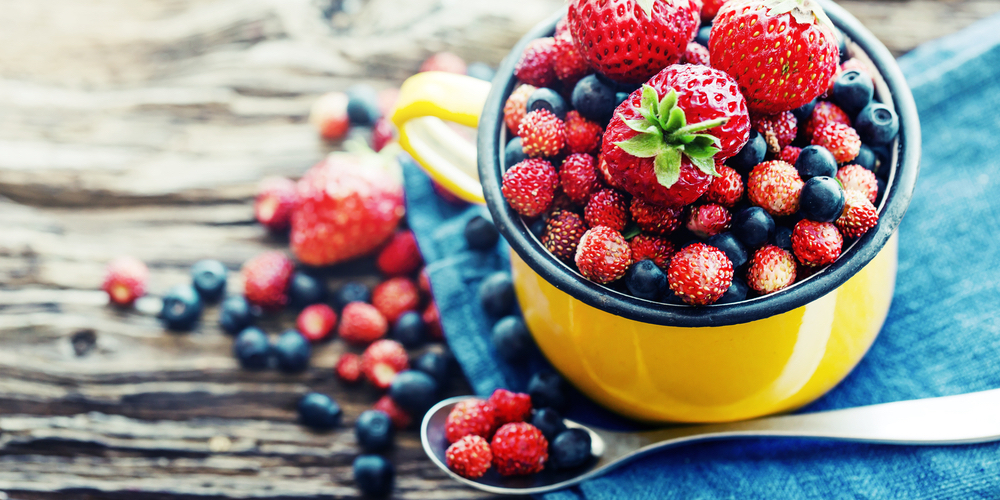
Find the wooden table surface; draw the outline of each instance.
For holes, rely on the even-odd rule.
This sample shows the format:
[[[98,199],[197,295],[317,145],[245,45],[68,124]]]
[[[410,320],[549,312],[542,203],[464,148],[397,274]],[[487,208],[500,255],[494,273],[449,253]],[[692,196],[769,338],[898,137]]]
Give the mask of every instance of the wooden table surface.
[[[151,315],[110,309],[99,287],[105,263],[116,255],[131,254],[149,263],[153,296],[188,280],[189,265],[202,258],[220,258],[232,271],[261,250],[288,247],[253,222],[252,203],[256,182],[265,175],[299,176],[334,145],[322,144],[306,121],[310,105],[321,93],[365,81],[379,88],[396,86],[434,51],[450,50],[466,58],[496,65],[523,32],[561,6],[563,1],[425,0],[0,0],[0,177],[0,499],[356,498],[350,467],[357,450],[352,432],[311,433],[295,423],[295,402],[307,389],[331,393],[344,407],[347,426],[379,396],[373,390],[342,387],[330,369],[343,347],[338,341],[318,348],[309,371],[298,376],[240,371],[230,353],[231,341],[217,326],[213,307],[198,331],[188,334],[166,333]],[[841,1],[897,54],[1000,10],[996,0],[852,1]],[[391,456],[398,472],[395,494],[398,498],[471,498],[479,495],[450,481],[423,456],[415,432],[404,432]],[[372,263],[361,261],[333,269],[330,286],[350,276],[375,282]],[[266,322],[269,332],[291,324],[289,315]],[[467,390],[458,381],[452,392]]]

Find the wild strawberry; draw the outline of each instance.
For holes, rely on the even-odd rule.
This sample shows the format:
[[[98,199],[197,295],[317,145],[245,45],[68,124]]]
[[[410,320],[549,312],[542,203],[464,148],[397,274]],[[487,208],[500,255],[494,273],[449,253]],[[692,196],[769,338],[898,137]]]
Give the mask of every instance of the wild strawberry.
[[[319,131],[321,138],[332,141],[343,139],[347,134],[350,128],[350,122],[347,110],[349,99],[347,95],[341,92],[330,92],[320,97],[313,105],[310,111],[309,122]]]
[[[539,87],[548,87],[556,81],[555,65],[557,56],[555,39],[550,37],[536,39],[529,43],[515,67],[514,74],[520,81]]]
[[[417,310],[420,303],[420,294],[414,282],[406,277],[394,277],[376,286],[372,292],[372,304],[390,323],[394,323],[399,316],[408,311]]]
[[[373,305],[363,302],[351,302],[343,308],[338,329],[338,335],[347,342],[355,344],[368,344],[385,336],[388,329],[388,323],[383,315]]]
[[[566,210],[579,212],[582,211],[582,207],[578,205],[565,193],[561,187],[556,190],[550,210],[552,212],[559,210]]]
[[[860,150],[861,142],[860,138],[857,132],[850,126],[837,123],[829,123],[816,129],[812,137],[812,144],[821,146],[827,149],[831,152],[838,163],[846,163],[856,158]]]
[[[619,232],[606,226],[598,226],[590,229],[581,237],[575,257],[575,262],[581,274],[586,278],[592,281],[603,284],[622,278],[632,262],[629,245]]]
[[[716,173],[715,164],[737,153],[748,140],[750,126],[745,102],[731,77],[713,68],[690,65],[674,65],[665,69],[636,91],[617,108],[604,136],[602,149],[609,171],[615,183],[633,195],[655,204],[677,207],[689,204],[704,193]],[[683,110],[684,120],[674,119],[673,109]],[[639,110],[651,115],[647,120]],[[657,132],[648,132],[652,126]]]
[[[335,366],[335,371],[339,378],[349,383],[355,383],[363,376],[361,365],[361,357],[353,353],[343,353]]]
[[[265,178],[260,184],[254,204],[254,210],[257,221],[271,231],[282,231],[289,228],[291,217],[297,203],[296,183],[287,178],[275,177]]]
[[[502,194],[512,208],[520,214],[526,217],[534,217],[547,211],[552,203],[559,180],[557,172],[548,161],[540,159],[527,159],[515,165],[504,173],[502,180]]]
[[[686,303],[692,305],[707,305],[716,302],[726,291],[731,285],[733,274],[732,263],[722,251],[711,246],[701,243],[694,243],[678,251],[672,258],[667,272],[668,282],[671,290]]]
[[[523,421],[529,417],[532,409],[531,398],[528,394],[511,392],[505,389],[496,389],[487,401],[494,407],[494,414],[497,425],[501,425],[511,422],[519,422]]]
[[[779,155],[780,160],[792,165],[795,165],[801,151],[801,148],[793,146],[785,146],[781,151]]]
[[[658,236],[665,236],[671,233],[680,226],[683,208],[675,208],[657,205],[645,201],[640,198],[633,198],[630,207],[630,212],[633,219],[641,230],[645,233]]]
[[[566,145],[569,153],[583,153],[592,154],[600,147],[603,134],[603,128],[598,124],[584,118],[575,110],[570,110],[566,115],[565,125]]]
[[[493,457],[488,441],[480,436],[473,435],[464,437],[450,445],[446,451],[446,465],[453,471],[463,477],[474,479],[482,477],[491,466]]]
[[[376,262],[378,269],[387,276],[398,276],[411,274],[417,270],[423,262],[413,231],[405,230],[394,234],[379,253]]]
[[[591,72],[590,67],[586,60],[581,53],[579,45],[575,42],[570,33],[568,33],[555,37],[555,56],[553,69],[558,79],[563,83],[566,88],[573,88],[578,81]]]
[[[441,324],[439,312],[435,302],[431,301],[425,309],[421,316],[427,328],[427,335],[433,340],[444,340],[444,335],[443,328]]]
[[[453,443],[465,436],[474,435],[489,438],[496,428],[496,423],[494,411],[494,407],[486,401],[479,399],[468,399],[460,402],[453,408],[446,419],[445,436],[449,443]]]
[[[304,264],[315,266],[329,265],[370,253],[392,236],[405,212],[402,186],[397,174],[378,159],[347,153],[333,153],[308,171],[298,183],[299,204],[292,217],[291,246],[297,258]]]
[[[696,42],[693,41],[688,43],[686,49],[681,58],[680,62],[686,64],[692,64],[697,65],[710,66],[710,54],[707,48]]]
[[[824,92],[839,63],[838,43],[832,24],[821,7],[812,0],[783,1],[779,0],[731,0],[722,6],[714,21],[709,43],[713,66],[730,74],[736,79],[751,111],[766,114],[778,113],[800,107]]]
[[[300,333],[308,340],[315,342],[325,339],[333,329],[337,320],[336,314],[331,307],[325,304],[313,304],[303,309],[296,319],[296,326]]]
[[[762,134],[768,146],[769,151],[774,154],[778,154],[783,148],[791,144],[797,136],[797,119],[791,112],[787,111],[771,115],[759,115],[750,117],[753,128]]]
[[[520,84],[511,94],[508,98],[503,109],[505,123],[509,130],[515,135],[518,133],[520,124],[526,115],[527,111],[526,104],[531,95],[537,88],[528,84]]]
[[[374,403],[373,408],[375,410],[381,411],[389,416],[390,419],[396,429],[406,429],[412,424],[412,417],[406,411],[399,407],[389,395],[384,395]]]
[[[704,0],[701,12],[701,17],[703,24],[711,23],[722,6],[728,0]]]
[[[581,205],[586,204],[590,197],[600,186],[597,176],[594,158],[587,154],[574,154],[569,156],[563,161],[559,174],[560,184],[564,193],[575,203]]]
[[[149,274],[147,266],[141,261],[132,257],[121,257],[113,260],[109,263],[105,271],[105,277],[101,288],[107,293],[111,302],[117,305],[126,306],[133,304],[135,300],[145,295]]]
[[[836,176],[843,186],[846,192],[853,190],[861,192],[873,205],[878,198],[878,187],[877,180],[873,172],[855,164],[850,164],[839,169]]]
[[[701,199],[708,203],[715,203],[723,206],[729,208],[733,207],[743,197],[744,186],[742,178],[738,172],[731,168],[725,165],[715,165],[719,176],[714,178]]]
[[[249,302],[266,310],[273,311],[281,309],[288,303],[287,291],[294,268],[293,264],[284,253],[277,251],[271,251],[257,256],[244,263],[241,271],[244,279],[244,295]]]
[[[765,162],[754,167],[748,177],[747,190],[749,198],[754,204],[763,208],[771,214],[779,216],[792,215],[798,210],[800,194],[804,183],[794,166],[779,160]]]
[[[791,239],[794,253],[799,262],[805,266],[820,266],[832,263],[838,258],[841,252],[843,241],[841,234],[833,223],[821,223],[803,219],[796,224],[793,230]]]
[[[563,121],[546,109],[539,109],[528,113],[519,125],[518,134],[522,139],[522,148],[525,154],[530,157],[549,157],[558,154],[565,144],[565,126]]]
[[[420,67],[419,72],[438,71],[465,75],[467,67],[465,61],[458,55],[448,52],[439,52],[432,55],[425,60]]]
[[[573,39],[579,43],[584,56],[593,68],[615,81],[630,83],[640,83],[647,80],[662,69],[678,62],[687,45],[694,37],[699,27],[701,4],[698,0],[675,0],[668,2],[650,2],[630,0],[601,1],[597,0],[571,0],[567,15],[567,19]]]
[[[836,227],[840,230],[844,237],[851,238],[857,238],[863,235],[869,230],[877,225],[878,219],[878,214],[876,209],[872,203],[868,200],[862,192],[854,190],[849,190],[846,194],[845,208],[842,214],[835,222]]]
[[[573,263],[580,240],[588,228],[579,215],[570,211],[560,210],[552,213],[547,222],[541,237],[541,242],[550,253],[566,263]]]
[[[846,125],[852,125],[849,116],[840,108],[831,102],[825,101],[821,101],[816,104],[810,117],[806,125],[805,132],[806,138],[811,139],[814,134],[816,129],[829,123],[838,123]]]
[[[658,267],[665,271],[669,268],[670,261],[676,250],[674,244],[668,239],[664,237],[644,234],[639,234],[631,239],[629,243],[632,254],[633,262],[637,262],[646,259],[652,260]]]
[[[548,442],[539,429],[530,424],[523,422],[513,422],[504,425],[497,430],[491,442],[491,450],[493,454],[493,464],[501,475],[505,476],[530,474],[540,472],[548,459]]]
[[[730,226],[732,217],[728,210],[723,206],[716,204],[708,204],[699,206],[691,206],[686,225],[687,229],[700,238],[704,239],[727,230]]]
[[[621,186],[612,175],[606,161],[604,159],[603,153],[599,153],[597,157],[597,170],[603,183],[616,189],[623,190]]]
[[[614,189],[604,188],[593,193],[590,197],[584,210],[584,219],[589,227],[606,226],[616,231],[622,231],[629,220],[628,202],[622,193]]]
[[[367,379],[376,387],[383,390],[388,388],[398,373],[409,369],[409,360],[405,349],[399,342],[392,340],[378,340],[371,344],[364,352],[361,359],[362,371]]]
[[[769,294],[785,288],[795,282],[797,265],[792,253],[773,245],[767,245],[754,252],[747,274],[747,284],[754,290],[763,295]]]

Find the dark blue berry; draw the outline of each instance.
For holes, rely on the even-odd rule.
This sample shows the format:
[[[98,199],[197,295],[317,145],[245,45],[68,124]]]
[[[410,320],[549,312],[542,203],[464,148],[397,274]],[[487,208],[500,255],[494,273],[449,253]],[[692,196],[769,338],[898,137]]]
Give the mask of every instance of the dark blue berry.
[[[891,159],[889,148],[885,146],[876,146],[870,147],[875,157],[875,164],[874,171],[877,177],[884,179],[888,178],[890,168],[889,167]],[[863,144],[862,146],[867,146]]]
[[[792,252],[792,243],[791,239],[792,231],[791,227],[782,226],[778,226],[775,236],[773,239],[773,244],[778,247]]]
[[[355,434],[357,442],[363,451],[373,453],[384,451],[390,448],[393,444],[394,430],[392,422],[390,418],[386,413],[376,410],[366,410],[357,419],[355,425]]]
[[[415,348],[420,346],[426,341],[425,330],[425,325],[420,314],[414,311],[407,311],[398,317],[391,331],[391,337],[407,348]]]
[[[560,413],[552,408],[543,408],[535,411],[531,421],[531,424],[540,430],[548,441],[551,442],[562,432],[566,430],[566,426]]]
[[[495,247],[499,239],[499,233],[493,222],[481,216],[478,215],[473,217],[468,221],[464,230],[464,236],[470,248],[478,250],[486,250]]]
[[[667,289],[664,294],[660,299],[660,301],[666,304],[683,306],[687,305],[681,298],[674,293],[672,289]]]
[[[243,330],[236,336],[233,346],[233,352],[240,364],[244,369],[255,370],[261,370],[267,368],[272,354],[272,347],[266,334],[258,328],[254,327],[248,327]]]
[[[568,109],[567,103],[560,94],[549,88],[542,87],[534,91],[529,97],[526,104],[527,111],[529,112],[541,109],[545,109],[557,116],[560,120],[564,120]]]
[[[229,334],[236,335],[245,328],[254,324],[261,313],[259,308],[250,304],[243,296],[232,296],[225,299],[222,303],[220,309],[220,326]]]
[[[871,148],[865,144],[861,144],[857,157],[851,162],[864,168],[874,172],[876,167],[876,158],[875,154]]]
[[[279,369],[284,372],[289,373],[294,373],[304,371],[308,366],[311,353],[310,344],[301,333],[293,329],[284,332],[276,341],[273,347],[273,352]]]
[[[479,288],[479,297],[482,305],[486,312],[496,317],[504,316],[512,310],[514,303],[515,295],[510,274],[502,271],[490,275],[484,279]]]
[[[438,383],[439,387],[449,381],[450,369],[450,361],[446,355],[433,351],[428,351],[416,359],[413,363],[413,368],[429,375]]]
[[[350,302],[363,302],[370,303],[371,299],[371,289],[366,285],[359,282],[348,282],[342,286],[334,293],[333,300],[333,307],[339,311]]]
[[[644,259],[630,266],[627,272],[625,278],[626,287],[633,296],[649,300],[655,300],[662,295],[667,286],[667,276],[652,260]]]
[[[800,210],[804,218],[818,222],[832,222],[838,218],[843,211],[845,200],[845,193],[839,182],[834,178],[822,176],[812,178],[805,182],[800,195]]]
[[[360,455],[353,461],[353,472],[354,480],[362,494],[369,497],[384,497],[390,494],[393,488],[394,476],[394,469],[391,463],[385,458],[379,455]]]
[[[726,304],[738,302],[745,300],[750,288],[739,278],[734,277],[729,288],[715,304]]]
[[[546,218],[540,218],[530,223],[529,228],[530,232],[537,238],[541,238],[547,224]]]
[[[496,351],[501,358],[510,364],[521,365],[525,363],[533,351],[534,341],[524,322],[520,317],[511,315],[502,318],[492,327],[491,340]]]
[[[748,261],[748,252],[742,243],[730,232],[723,232],[710,237],[707,241],[708,244],[724,252],[731,262],[734,269],[741,267]]]
[[[412,416],[419,420],[427,410],[437,402],[438,384],[431,376],[421,371],[413,370],[408,370],[400,373],[394,378],[389,390],[389,394],[393,401]]]
[[[806,181],[813,177],[821,176],[832,177],[836,176],[838,164],[835,158],[831,152],[822,146],[815,145],[811,145],[802,149],[796,162],[795,166],[802,180]]]
[[[505,160],[504,162],[505,170],[510,168],[529,157],[524,153],[521,138],[519,137],[515,137],[506,144],[505,151]]]
[[[309,393],[301,398],[298,405],[298,409],[299,417],[303,424],[311,428],[319,430],[331,429],[340,425],[342,416],[342,411],[339,405],[328,396],[320,393]]]
[[[558,469],[569,469],[581,466],[591,458],[591,436],[586,430],[578,428],[571,428],[560,433],[549,445],[549,457],[552,466]]]
[[[377,119],[381,117],[377,91],[369,85],[360,84],[352,87],[347,91],[348,97],[348,106],[347,110],[349,119],[352,125],[357,125],[366,126],[373,125]]]
[[[707,24],[700,27],[698,31],[694,41],[698,43],[707,48],[709,43],[712,26],[711,24]]]
[[[871,102],[874,95],[874,85],[870,76],[857,70],[850,70],[840,74],[834,84],[832,91],[832,100],[851,117],[857,116],[860,111]]]
[[[609,121],[616,106],[616,90],[603,82],[595,75],[590,75],[580,80],[573,89],[571,99],[572,105],[583,117],[603,124]]]
[[[567,392],[567,385],[563,378],[557,373],[550,371],[543,371],[535,374],[528,383],[527,391],[531,398],[533,408],[539,409],[544,408],[553,408],[560,412],[563,411],[568,403]]]
[[[617,92],[615,98],[615,106],[616,108],[621,105],[624,101],[628,99],[630,95],[630,93],[624,92]]]
[[[874,146],[885,145],[892,141],[897,136],[899,129],[899,121],[896,112],[890,107],[881,103],[873,102],[860,111],[855,120],[854,125],[863,143]]]
[[[733,219],[731,232],[748,248],[756,248],[761,246],[768,242],[775,233],[775,223],[772,217],[763,208],[752,206],[737,212]]]
[[[295,272],[290,280],[289,289],[289,296],[290,306],[295,309],[302,309],[310,305],[323,302],[326,298],[327,292],[325,282],[302,272]]]
[[[227,270],[223,263],[217,260],[203,260],[195,263],[191,268],[192,284],[201,297],[203,301],[210,303],[214,303],[221,299],[225,292],[227,279]]]
[[[734,156],[727,160],[727,164],[741,174],[747,175],[753,168],[764,160],[767,150],[767,145],[763,136],[755,130],[751,128],[748,141],[740,151]]]
[[[466,73],[469,76],[488,82],[492,81],[496,71],[488,64],[481,62],[473,62],[467,66]]]
[[[167,329],[177,331],[189,331],[199,322],[203,308],[203,303],[199,294],[192,285],[179,285],[170,289],[162,300],[162,308],[160,317]]]

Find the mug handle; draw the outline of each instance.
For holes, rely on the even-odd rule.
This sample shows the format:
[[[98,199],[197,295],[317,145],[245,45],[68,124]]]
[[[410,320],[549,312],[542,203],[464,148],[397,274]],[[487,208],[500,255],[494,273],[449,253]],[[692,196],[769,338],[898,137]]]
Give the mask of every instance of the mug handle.
[[[465,201],[481,204],[485,203],[478,174],[476,146],[445,123],[447,121],[476,129],[491,87],[489,82],[463,75],[441,72],[423,72],[409,78],[402,85],[396,107],[391,118],[399,131],[399,144],[419,163],[432,179]]]

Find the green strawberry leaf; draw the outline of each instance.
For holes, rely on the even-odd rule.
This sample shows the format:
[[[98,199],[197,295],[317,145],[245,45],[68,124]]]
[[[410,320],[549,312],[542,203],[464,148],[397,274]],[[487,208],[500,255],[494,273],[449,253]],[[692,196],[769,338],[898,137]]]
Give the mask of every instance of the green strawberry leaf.
[[[657,129],[657,133],[646,133],[640,134],[625,141],[614,143],[627,153],[638,158],[648,158],[657,156],[660,151],[664,147],[663,138]]]
[[[650,121],[646,119],[639,120],[623,120],[626,125],[631,129],[637,132],[644,133],[655,133],[654,129],[658,129],[657,125]]]
[[[669,134],[686,126],[686,117],[683,110],[678,107],[673,107],[667,115],[661,115],[661,120],[666,120],[663,124],[664,131]]]
[[[624,239],[629,240],[640,234],[641,234],[641,228],[633,222],[631,222],[622,230],[622,235]]]
[[[675,110],[678,97],[677,93],[674,89],[670,89],[666,96],[659,102],[658,115],[665,127],[669,117],[672,118],[671,110]]]
[[[689,159],[693,165],[703,172],[711,175],[717,177],[721,175],[716,171],[714,159],[710,158],[693,158],[689,157]]]
[[[642,88],[640,108],[649,110],[655,114],[659,100],[659,97],[655,89],[647,84],[643,84]]]
[[[656,155],[654,163],[654,171],[658,182],[663,186],[668,188],[672,186],[679,180],[681,161],[681,153],[677,148],[665,147]]]

